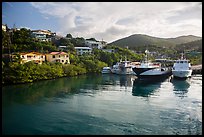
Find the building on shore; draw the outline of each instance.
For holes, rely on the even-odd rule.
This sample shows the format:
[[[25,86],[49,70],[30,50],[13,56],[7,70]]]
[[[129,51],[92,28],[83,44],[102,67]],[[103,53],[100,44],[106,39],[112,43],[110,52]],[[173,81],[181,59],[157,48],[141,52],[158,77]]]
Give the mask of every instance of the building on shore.
[[[23,64],[30,61],[33,61],[37,64],[43,64],[41,63],[45,61],[45,55],[41,53],[35,52],[28,52],[26,53],[19,53],[20,60],[20,64]],[[18,60],[17,54],[12,54],[12,61],[16,61],[17,58]]]
[[[49,62],[59,62],[63,64],[70,64],[70,61],[68,53],[62,52],[52,52],[48,54],[46,54],[46,60]]]

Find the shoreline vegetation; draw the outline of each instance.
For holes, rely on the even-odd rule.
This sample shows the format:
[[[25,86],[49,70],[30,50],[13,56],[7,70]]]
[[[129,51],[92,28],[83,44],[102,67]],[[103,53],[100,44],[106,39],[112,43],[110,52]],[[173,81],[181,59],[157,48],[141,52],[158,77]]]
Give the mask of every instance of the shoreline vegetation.
[[[10,32],[6,32],[2,31],[2,85],[9,85],[18,84],[29,83],[42,80],[47,80],[54,79],[62,77],[69,77],[91,73],[100,73],[103,67],[111,66],[120,60],[138,61],[142,60],[144,56],[143,51],[145,51],[147,47],[145,45],[143,49],[137,50],[142,53],[136,53],[131,49],[119,47],[114,45],[106,45],[103,49],[111,49],[115,52],[108,52],[98,49],[94,48],[91,54],[86,53],[82,55],[78,55],[74,47],[80,46],[84,47],[85,39],[82,37],[73,38],[71,34],[67,34],[67,36],[59,39],[54,42],[39,41],[31,36],[31,30],[23,28],[21,29]],[[58,62],[52,63],[46,61],[41,64],[36,64],[32,61],[26,62],[28,63],[21,64],[21,59],[19,56],[16,60],[12,60],[9,56],[13,53],[30,52],[32,51],[37,52],[45,54],[50,52],[63,51],[68,53],[69,55],[70,64],[62,64]],[[189,56],[193,64],[200,64],[202,61],[202,55]],[[169,49],[167,49],[162,51],[162,54],[167,55],[175,52],[169,52]],[[66,49],[59,49],[60,45],[66,46]],[[174,54],[175,59],[179,56],[179,52]],[[89,39],[96,41],[94,37]],[[150,58],[154,60],[154,57],[150,57]]]
[[[116,53],[110,53],[102,51],[95,49],[93,53],[91,54],[85,54],[81,56],[79,56],[70,53],[70,60],[71,64],[62,64],[58,62],[54,63],[48,62],[47,61],[42,63],[43,64],[36,64],[32,61],[27,62],[23,64],[20,64],[20,59],[15,62],[10,62],[4,63],[6,62],[2,61],[2,84],[5,85],[17,84],[34,82],[37,81],[41,80],[54,79],[62,77],[70,77],[84,74],[93,73],[101,73],[102,68],[108,66],[115,64],[121,58],[120,54],[123,55],[127,54],[128,59],[133,60],[140,60],[142,57],[142,55],[132,55],[135,53],[131,53],[125,49],[119,48],[119,51]]]

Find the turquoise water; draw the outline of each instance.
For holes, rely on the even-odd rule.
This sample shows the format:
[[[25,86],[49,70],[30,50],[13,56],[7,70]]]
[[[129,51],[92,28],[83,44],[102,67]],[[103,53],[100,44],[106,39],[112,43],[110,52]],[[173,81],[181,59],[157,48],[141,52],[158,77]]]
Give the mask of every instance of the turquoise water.
[[[194,75],[191,79],[185,80],[166,79],[166,81],[150,83],[138,82],[135,76],[127,76],[111,75],[107,74],[103,75],[86,75],[69,78],[62,78],[54,80],[42,81],[34,83],[21,85],[7,86],[2,88],[2,130],[3,134],[26,134],[37,135],[41,134],[50,135],[60,134],[64,135],[109,135],[107,134],[116,135],[177,135],[193,135],[202,134],[202,75]]]

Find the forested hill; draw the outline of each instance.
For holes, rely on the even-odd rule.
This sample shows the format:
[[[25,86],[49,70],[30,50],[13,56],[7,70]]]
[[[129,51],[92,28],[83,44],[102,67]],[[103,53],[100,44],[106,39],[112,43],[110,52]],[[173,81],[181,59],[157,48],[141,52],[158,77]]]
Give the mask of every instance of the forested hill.
[[[176,46],[176,45],[190,42],[203,39],[201,38],[203,37],[192,36],[194,35],[182,36],[174,38],[162,38],[154,37],[146,35],[140,34],[136,34],[117,40],[111,43],[108,44],[111,45],[115,45],[121,47],[127,47],[128,45],[128,48],[133,49],[138,47],[150,45],[164,46],[168,47],[171,46]]]
[[[189,36],[182,36],[174,38],[168,38],[167,40],[177,45],[180,44],[187,43],[199,40],[202,40],[202,37],[200,37],[192,35],[187,35]]]
[[[176,45],[175,48],[177,51],[183,51],[185,48],[185,51],[191,51],[195,50],[196,51],[202,52],[202,40],[198,40],[194,41],[186,43]]]

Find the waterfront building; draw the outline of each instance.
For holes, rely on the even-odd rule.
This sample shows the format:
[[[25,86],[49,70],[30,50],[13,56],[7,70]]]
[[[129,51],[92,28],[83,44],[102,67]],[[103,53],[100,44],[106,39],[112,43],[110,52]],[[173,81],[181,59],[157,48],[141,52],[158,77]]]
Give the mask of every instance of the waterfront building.
[[[92,48],[88,47],[75,47],[76,52],[77,50],[77,55],[83,55],[85,53],[91,54],[92,50]]]
[[[46,60],[50,62],[59,62],[63,64],[70,64],[70,61],[68,53],[62,52],[52,52],[48,54],[46,54]]]
[[[37,52],[28,52],[26,53],[19,53],[20,57],[20,62],[21,64],[31,61],[33,61],[38,64],[43,64],[41,63],[45,61],[45,55]],[[17,60],[17,54],[13,54],[12,56],[12,60],[15,61],[16,58]]]

